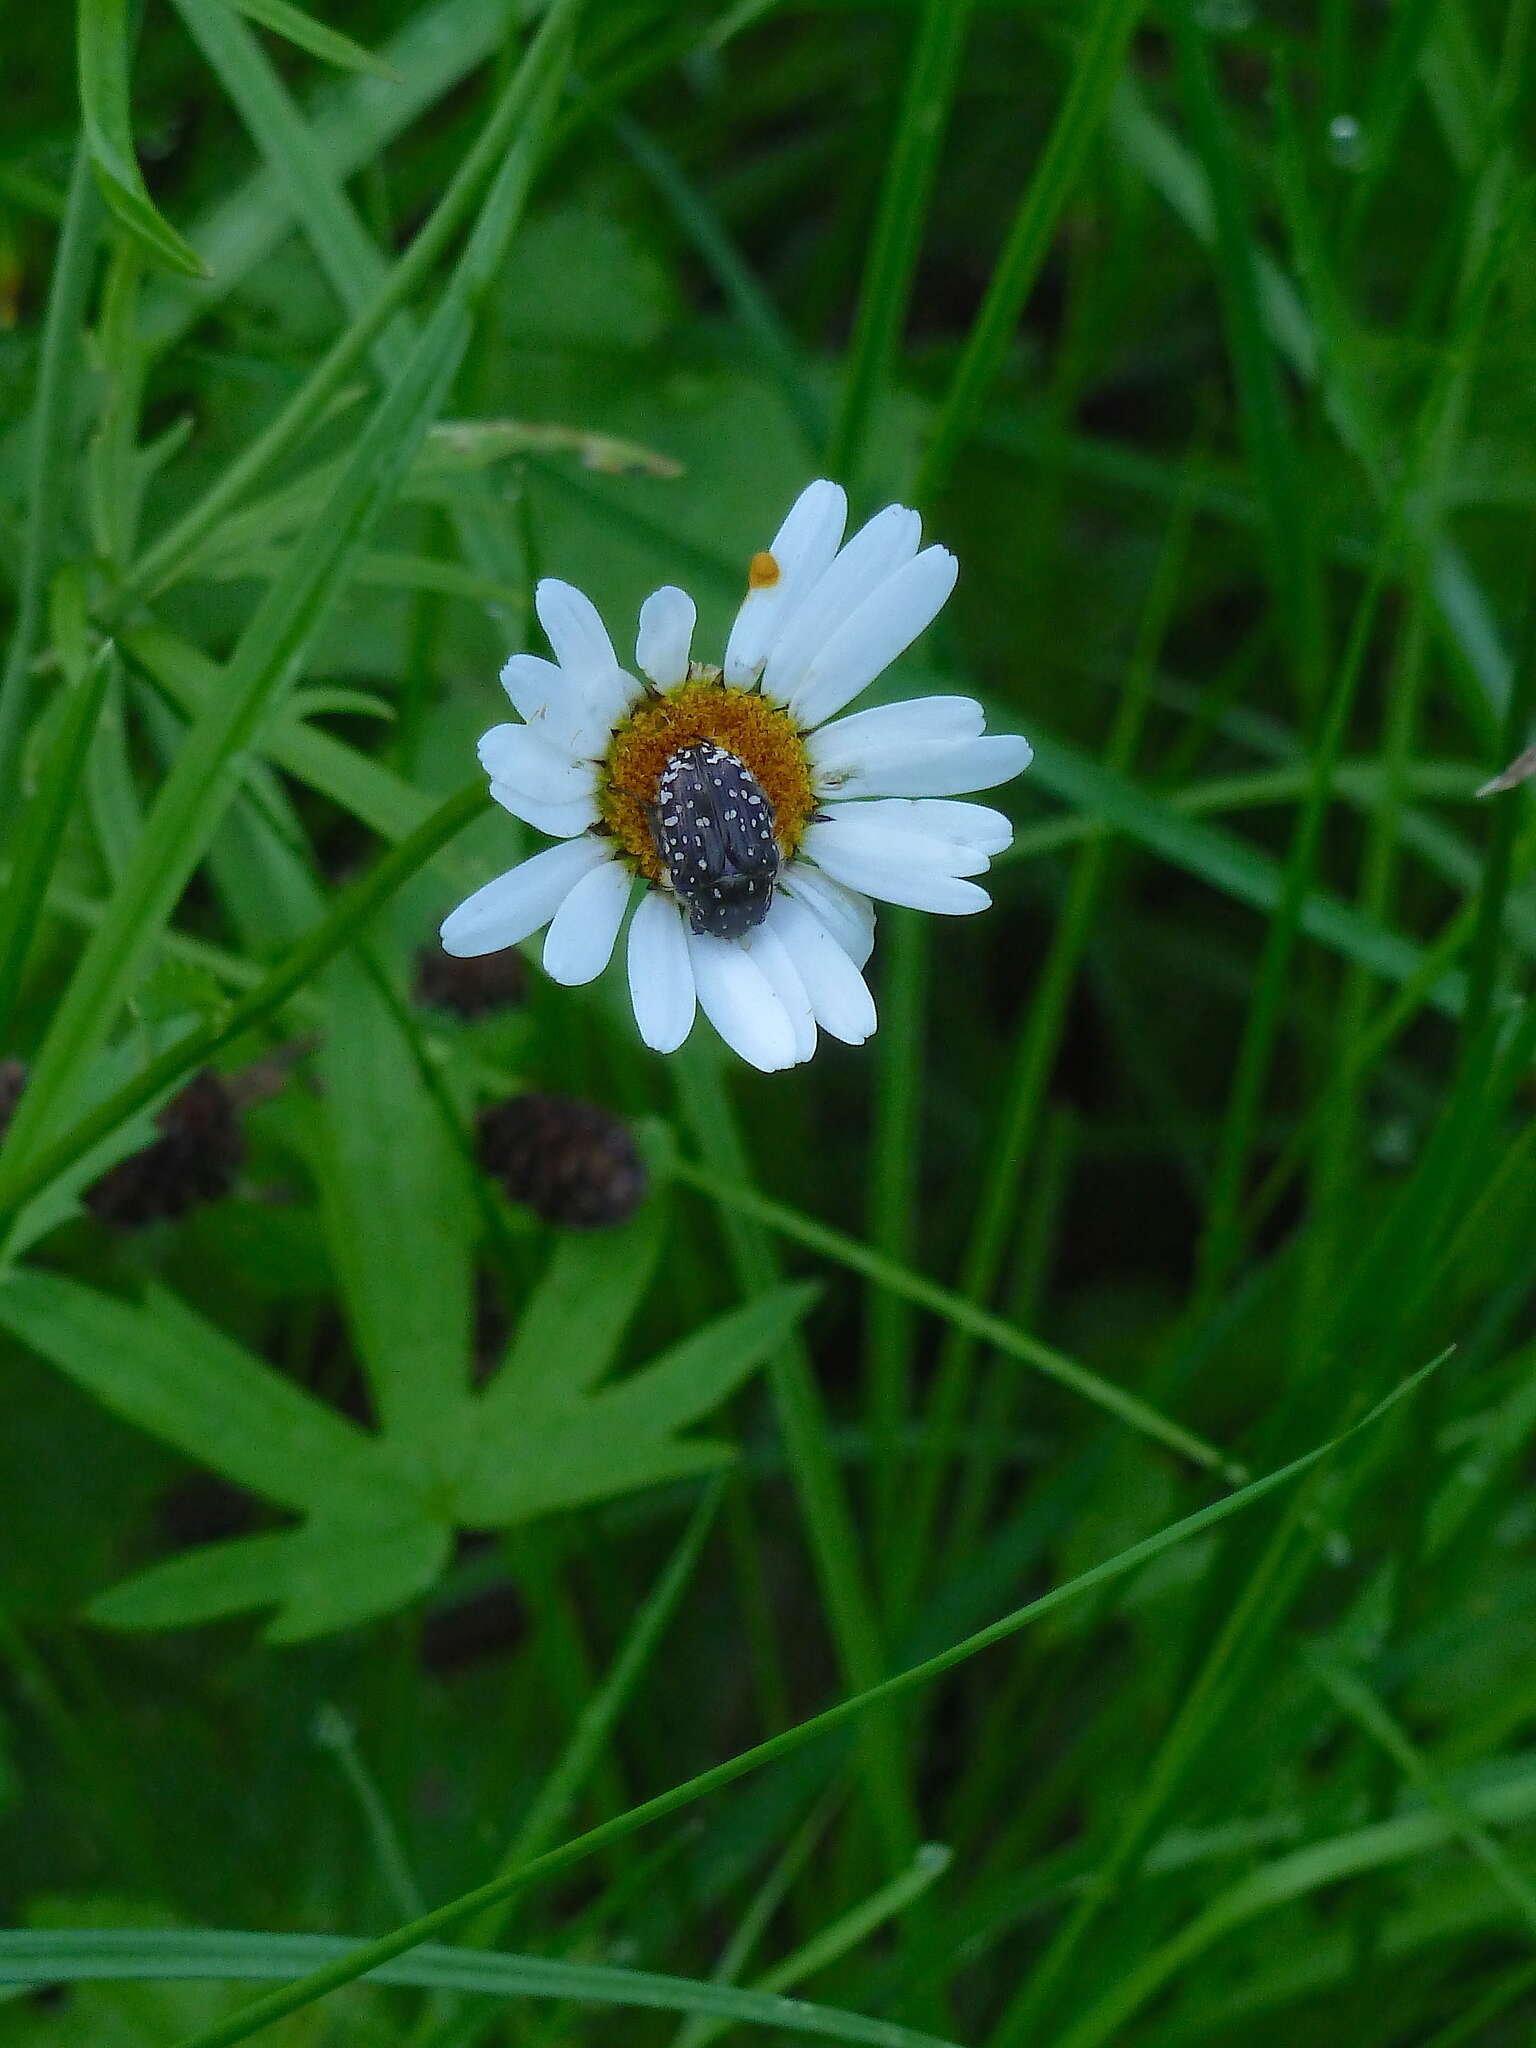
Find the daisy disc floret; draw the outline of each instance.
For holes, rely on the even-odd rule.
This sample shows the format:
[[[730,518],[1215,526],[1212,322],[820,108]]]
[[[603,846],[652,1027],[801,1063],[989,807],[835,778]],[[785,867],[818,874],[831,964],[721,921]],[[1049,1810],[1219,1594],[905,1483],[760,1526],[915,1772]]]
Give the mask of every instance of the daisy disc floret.
[[[450,955],[475,956],[522,942],[547,924],[542,965],[567,986],[592,981],[609,963],[629,911],[628,982],[641,1039],[661,1053],[679,1048],[702,1007],[721,1037],[752,1065],[769,1072],[808,1060],[822,1031],[853,1044],[875,1030],[875,1008],[862,974],[873,945],[874,900],[954,915],[983,910],[990,900],[975,879],[1011,841],[1011,822],[993,808],[952,799],[1010,781],[1032,758],[1022,737],[985,734],[982,706],[965,696],[929,697],[838,715],[925,630],[950,596],[956,559],[941,546],[922,547],[918,514],[889,505],[845,542],[846,497],[839,485],[821,480],[803,490],[768,548],[751,557],[747,590],[718,668],[692,659],[696,606],[680,588],[659,588],[641,606],[633,675],[621,666],[595,606],[571,584],[541,581],[534,602],[555,659],[513,654],[501,678],[521,722],[495,725],[478,744],[495,800],[557,842],[481,888],[444,921],[441,941]]]

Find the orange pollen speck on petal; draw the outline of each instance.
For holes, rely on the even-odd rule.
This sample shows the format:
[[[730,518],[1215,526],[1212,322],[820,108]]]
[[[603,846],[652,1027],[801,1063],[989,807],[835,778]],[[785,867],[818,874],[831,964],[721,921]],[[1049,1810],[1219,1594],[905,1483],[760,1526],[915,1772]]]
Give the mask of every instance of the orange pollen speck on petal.
[[[751,591],[772,588],[780,581],[781,572],[779,564],[771,552],[764,550],[754,554],[749,565],[748,574],[748,586]]]
[[[662,696],[646,700],[614,731],[597,796],[602,824],[618,844],[631,868],[653,884],[664,885],[667,873],[654,845],[649,813],[662,772],[670,758],[682,748],[709,740],[741,759],[774,807],[776,838],[785,860],[793,855],[816,806],[803,739],[786,711],[757,694],[725,687],[715,669]]]

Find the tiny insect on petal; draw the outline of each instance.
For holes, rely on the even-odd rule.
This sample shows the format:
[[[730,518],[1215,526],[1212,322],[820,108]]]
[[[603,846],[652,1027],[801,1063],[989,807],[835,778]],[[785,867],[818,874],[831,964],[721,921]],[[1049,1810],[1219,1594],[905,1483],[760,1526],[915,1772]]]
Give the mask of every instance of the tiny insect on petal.
[[[748,584],[750,590],[761,590],[771,588],[779,582],[781,573],[780,566],[772,551],[762,550],[754,554],[749,565]]]

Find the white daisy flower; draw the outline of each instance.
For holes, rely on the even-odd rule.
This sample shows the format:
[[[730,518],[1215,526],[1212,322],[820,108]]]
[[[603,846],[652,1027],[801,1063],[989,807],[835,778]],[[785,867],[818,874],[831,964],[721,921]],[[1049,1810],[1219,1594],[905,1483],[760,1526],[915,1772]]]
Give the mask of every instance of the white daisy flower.
[[[534,602],[556,660],[516,653],[501,678],[521,722],[494,726],[478,744],[495,800],[558,843],[478,889],[441,926],[447,952],[470,957],[515,945],[547,925],[542,964],[553,979],[571,986],[594,980],[609,963],[638,883],[644,886],[628,930],[628,979],[640,1037],[661,1053],[681,1047],[701,1006],[721,1037],[750,1064],[771,1072],[809,1059],[820,1031],[859,1044],[875,1030],[875,1005],[861,973],[873,946],[874,900],[953,915],[983,910],[990,900],[975,879],[1011,841],[1012,825],[998,810],[951,799],[1009,781],[1032,759],[1025,739],[985,734],[982,706],[967,697],[933,697],[837,715],[926,629],[951,594],[957,562],[942,546],[921,547],[919,515],[892,504],[843,543],[847,498],[839,485],[819,480],[802,492],[767,550],[755,555],[721,668],[691,659],[696,606],[680,588],[660,588],[642,606],[634,658],[643,681],[622,668],[591,600],[563,581],[541,581]]]

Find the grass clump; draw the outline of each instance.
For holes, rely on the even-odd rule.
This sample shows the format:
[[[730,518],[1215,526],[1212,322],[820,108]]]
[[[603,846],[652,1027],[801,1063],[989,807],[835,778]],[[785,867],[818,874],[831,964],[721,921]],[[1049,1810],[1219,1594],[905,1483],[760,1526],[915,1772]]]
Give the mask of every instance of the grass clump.
[[[1347,2038],[1369,2048],[1525,2041],[1536,2013],[1532,1231],[1532,834],[1521,757],[1536,704],[1530,401],[1529,9],[1456,4],[1299,16],[1220,4],[667,6],[651,0],[357,0],[320,18],[276,0],[81,0],[73,53],[41,11],[10,22],[0,190],[0,1096],[0,1986],[0,2047],[182,2048],[708,2039],[746,2028],[903,2048],[1163,2048]],[[881,917],[876,1040],[761,1078],[697,1038],[666,1061],[636,1043],[622,975],[568,990],[517,960],[465,978],[422,959],[444,912],[531,846],[468,778],[507,652],[539,646],[531,592],[550,573],[591,590],[616,636],[657,584],[686,585],[711,660],[779,510],[817,474],[845,480],[858,515],[909,500],[963,565],[955,601],[892,687],[971,696],[1036,747],[984,918]],[[535,1102],[559,1160],[494,1150],[502,1104]]]

